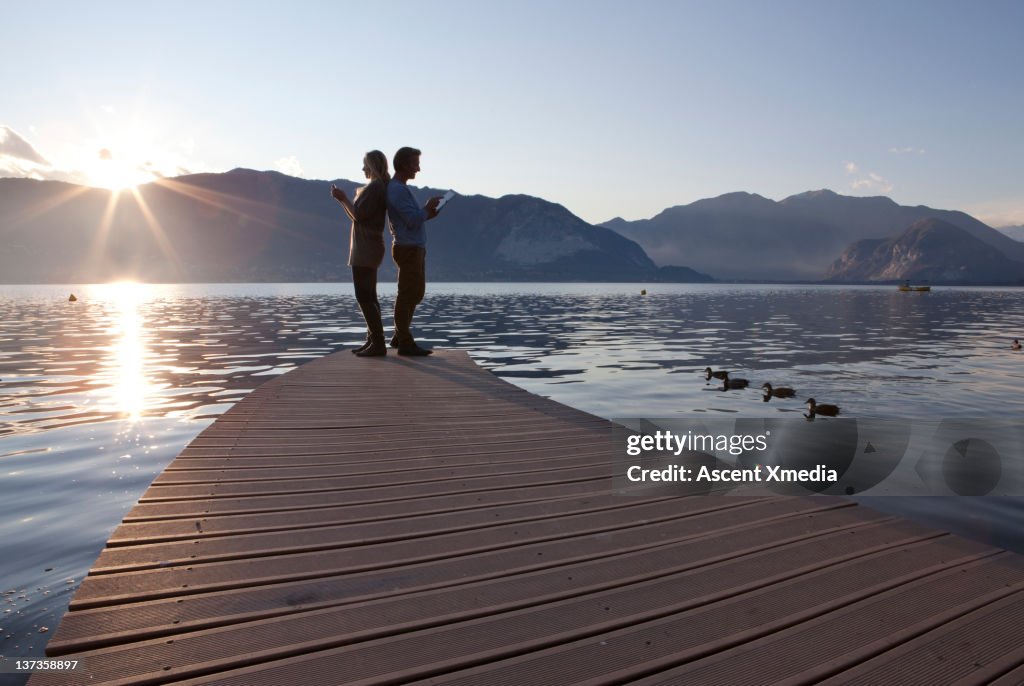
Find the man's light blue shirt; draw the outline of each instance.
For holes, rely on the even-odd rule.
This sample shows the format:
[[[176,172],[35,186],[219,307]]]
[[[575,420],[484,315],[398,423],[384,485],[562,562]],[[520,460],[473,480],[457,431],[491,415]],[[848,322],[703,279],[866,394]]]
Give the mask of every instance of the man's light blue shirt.
[[[392,179],[387,186],[387,212],[390,230],[396,245],[403,245],[425,247],[426,243],[425,224],[427,220],[426,211],[420,207],[407,184]]]

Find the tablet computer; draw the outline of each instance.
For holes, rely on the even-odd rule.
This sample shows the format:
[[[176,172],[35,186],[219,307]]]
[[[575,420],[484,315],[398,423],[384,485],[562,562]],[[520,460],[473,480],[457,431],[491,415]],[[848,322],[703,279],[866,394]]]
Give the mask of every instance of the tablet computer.
[[[455,197],[455,192],[452,190],[448,190],[444,195],[435,210],[440,211],[451,199]]]

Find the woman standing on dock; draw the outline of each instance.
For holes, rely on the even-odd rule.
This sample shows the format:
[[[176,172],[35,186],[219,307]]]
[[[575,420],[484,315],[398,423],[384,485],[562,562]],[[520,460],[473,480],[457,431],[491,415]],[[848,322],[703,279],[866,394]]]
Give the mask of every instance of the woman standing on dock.
[[[386,155],[377,150],[373,150],[365,154],[363,161],[363,171],[370,183],[357,191],[355,201],[350,201],[345,192],[332,184],[331,194],[342,206],[352,221],[350,236],[350,253],[348,263],[351,267],[356,298],[367,325],[367,341],[359,348],[353,351],[356,355],[366,357],[386,355],[387,349],[384,336],[380,305],[377,296],[377,271],[385,255],[384,232],[387,202],[387,185],[390,180]]]

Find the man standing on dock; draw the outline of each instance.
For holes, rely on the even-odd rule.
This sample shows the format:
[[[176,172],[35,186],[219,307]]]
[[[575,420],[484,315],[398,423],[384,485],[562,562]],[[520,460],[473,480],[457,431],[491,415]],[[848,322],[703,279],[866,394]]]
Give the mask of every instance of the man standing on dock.
[[[411,322],[416,307],[421,301],[425,293],[425,261],[426,245],[425,222],[436,216],[440,197],[432,197],[421,209],[407,184],[420,170],[419,162],[421,151],[410,147],[402,147],[394,154],[393,163],[395,174],[387,188],[387,211],[390,230],[393,236],[392,257],[398,269],[398,282],[394,313],[395,333],[391,341],[392,347],[398,347],[398,355],[425,356],[432,352],[417,345],[411,333]]]

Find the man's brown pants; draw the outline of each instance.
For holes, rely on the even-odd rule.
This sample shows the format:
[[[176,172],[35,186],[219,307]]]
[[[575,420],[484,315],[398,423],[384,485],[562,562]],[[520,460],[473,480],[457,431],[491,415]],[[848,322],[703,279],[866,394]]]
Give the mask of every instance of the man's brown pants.
[[[392,248],[392,257],[398,268],[398,276],[397,293],[394,310],[395,335],[399,346],[412,344],[414,340],[411,331],[411,323],[416,306],[422,301],[425,293],[425,247],[394,244]]]

